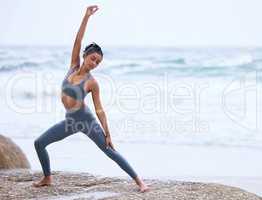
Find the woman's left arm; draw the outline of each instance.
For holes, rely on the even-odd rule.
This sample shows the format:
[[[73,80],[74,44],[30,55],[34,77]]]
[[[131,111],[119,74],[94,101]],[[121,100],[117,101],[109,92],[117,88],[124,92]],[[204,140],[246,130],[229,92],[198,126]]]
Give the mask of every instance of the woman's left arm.
[[[95,109],[96,114],[99,119],[99,120],[101,123],[106,135],[104,136],[109,137],[110,137],[110,134],[107,122],[107,118],[103,108],[102,105],[100,97],[100,91],[99,86],[96,80],[93,80],[92,87],[91,92],[92,90],[92,97]]]
[[[112,142],[111,137],[108,126],[107,121],[106,115],[104,111],[101,103],[100,96],[99,86],[96,80],[94,79],[91,85],[92,85],[91,89],[93,102],[94,104],[96,115],[98,116],[99,120],[101,123],[105,133],[106,141],[106,148],[108,148],[108,146],[111,146],[112,149],[115,150],[115,148]]]

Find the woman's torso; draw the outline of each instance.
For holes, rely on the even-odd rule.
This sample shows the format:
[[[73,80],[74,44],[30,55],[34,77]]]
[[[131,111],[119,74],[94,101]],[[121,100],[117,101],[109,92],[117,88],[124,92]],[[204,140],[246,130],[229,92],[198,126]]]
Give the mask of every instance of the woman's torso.
[[[74,67],[70,67],[70,68],[64,78],[64,79],[62,83],[61,94],[61,100],[66,110],[77,110],[84,106],[85,106],[84,101],[85,96],[90,92],[88,88],[88,83],[92,77],[93,76],[89,73],[87,74],[83,77],[76,79],[76,74],[74,73],[78,68],[79,70],[79,65]],[[72,75],[72,76],[69,75],[73,74]]]

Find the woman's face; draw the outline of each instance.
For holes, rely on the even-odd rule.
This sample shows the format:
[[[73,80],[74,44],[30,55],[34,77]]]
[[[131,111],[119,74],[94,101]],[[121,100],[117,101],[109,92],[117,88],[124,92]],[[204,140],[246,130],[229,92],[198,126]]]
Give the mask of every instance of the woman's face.
[[[102,60],[103,59],[101,55],[99,53],[95,52],[94,52],[90,54],[89,54],[84,57],[84,65],[87,69],[91,70],[97,67]]]

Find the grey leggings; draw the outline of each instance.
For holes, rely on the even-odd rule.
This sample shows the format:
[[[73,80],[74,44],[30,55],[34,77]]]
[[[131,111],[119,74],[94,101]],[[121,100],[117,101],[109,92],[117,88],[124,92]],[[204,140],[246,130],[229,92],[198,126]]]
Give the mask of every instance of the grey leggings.
[[[134,170],[126,160],[118,151],[114,150],[109,146],[109,148],[106,148],[106,144],[105,137],[103,130],[91,112],[91,111],[86,105],[80,109],[76,111],[72,112],[67,111],[65,115],[65,119],[54,125],[47,130],[34,141],[34,145],[45,176],[51,175],[50,162],[47,150],[46,151],[46,146],[52,143],[63,139],[75,133],[80,131],[87,135],[105,154],[113,160],[130,176],[134,179],[138,176]]]

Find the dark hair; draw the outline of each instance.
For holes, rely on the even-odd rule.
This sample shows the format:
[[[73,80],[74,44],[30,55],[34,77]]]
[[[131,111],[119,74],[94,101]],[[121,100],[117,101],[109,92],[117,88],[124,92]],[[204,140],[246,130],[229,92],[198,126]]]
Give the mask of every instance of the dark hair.
[[[97,44],[94,42],[92,42],[92,43],[85,47],[84,51],[83,52],[83,57],[85,57],[85,56],[95,52],[99,54],[103,57],[103,53],[101,47]]]

